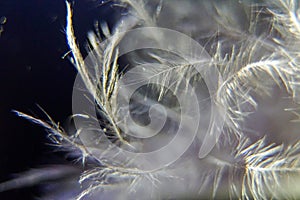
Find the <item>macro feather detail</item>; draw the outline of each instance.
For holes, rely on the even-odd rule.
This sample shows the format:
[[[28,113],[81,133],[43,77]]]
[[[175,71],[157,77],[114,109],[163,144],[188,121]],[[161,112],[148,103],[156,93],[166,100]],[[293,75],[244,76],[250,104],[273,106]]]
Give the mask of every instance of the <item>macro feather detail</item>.
[[[78,45],[73,26],[73,4],[67,1],[66,36],[70,51],[69,58],[77,70],[87,91],[92,97],[89,101],[95,103],[98,115],[96,119],[83,112],[74,114],[73,118],[89,119],[100,124],[99,129],[89,130],[89,126],[82,126],[72,133],[67,133],[44,111],[46,119],[42,120],[15,110],[17,115],[43,127],[47,130],[49,139],[57,148],[70,152],[74,157],[82,162],[82,172],[72,176],[72,184],[81,186],[73,190],[66,186],[71,199],[188,199],[192,198],[227,199],[298,199],[300,195],[297,186],[300,182],[300,151],[299,118],[299,99],[300,75],[299,50],[300,33],[299,0],[266,0],[258,4],[247,1],[226,0],[222,5],[218,0],[208,1],[157,1],[118,0],[109,2],[114,6],[127,10],[112,29],[104,22],[96,25],[95,30],[88,33],[89,69]],[[163,142],[175,134],[181,121],[178,116],[183,110],[174,96],[186,97],[186,105],[191,105],[190,85],[201,97],[200,111],[206,113],[200,125],[199,133],[192,144],[179,159],[155,170],[144,170],[135,166],[136,162],[134,157],[126,158],[122,161],[105,159],[106,156],[117,157],[108,153],[115,145],[136,152],[143,144],[144,140],[136,140],[129,134],[130,130],[149,131],[138,127],[122,127],[122,107],[118,103],[118,96],[121,92],[119,86],[125,74],[129,74],[135,65],[144,65],[149,63],[156,67],[143,69],[134,75],[137,81],[146,77],[149,83],[146,89],[142,89],[135,95],[145,101],[133,101],[130,108],[139,123],[147,124],[148,116],[143,116],[154,103],[164,107],[169,115],[166,121],[166,130],[162,129],[164,135],[158,138]],[[128,62],[125,67],[121,66],[120,56],[122,48],[121,44],[126,32],[139,28],[160,26],[185,33],[202,45],[209,56],[202,60],[195,56],[195,60],[185,60],[184,56],[171,54],[159,49],[145,49],[125,55]],[[209,72],[199,73],[195,68],[199,63],[220,72],[222,79],[218,80],[216,91],[210,93],[205,84],[205,76],[210,77]],[[221,131],[220,135],[211,151],[204,157],[199,156],[199,150],[205,141],[202,134],[206,130],[210,136],[215,131]],[[210,129],[209,121],[215,113],[206,109],[213,104],[219,106],[225,117],[222,129]],[[94,146],[84,143],[81,136],[90,130],[96,137],[95,142],[108,146],[99,156],[94,155]],[[0,184],[0,191],[21,187],[31,183],[22,182],[13,186],[10,181]],[[162,34],[152,32],[154,43],[163,43],[165,39]],[[206,20],[211,20],[210,24],[204,23],[201,18],[204,13],[209,13]],[[52,194],[55,199],[63,199],[62,193]],[[202,13],[194,9],[195,5],[204,9]],[[182,44],[178,51],[186,49],[186,44]],[[150,146],[160,145],[155,142],[146,143]],[[35,174],[34,170],[23,177]],[[160,85],[172,85],[168,89]],[[174,86],[173,95],[169,90]],[[175,23],[169,22],[171,17]],[[173,42],[181,44],[181,40]],[[102,140],[103,136],[110,139]],[[240,22],[239,15],[244,22]],[[195,23],[199,17],[199,24]],[[107,145],[109,141],[114,145]]]

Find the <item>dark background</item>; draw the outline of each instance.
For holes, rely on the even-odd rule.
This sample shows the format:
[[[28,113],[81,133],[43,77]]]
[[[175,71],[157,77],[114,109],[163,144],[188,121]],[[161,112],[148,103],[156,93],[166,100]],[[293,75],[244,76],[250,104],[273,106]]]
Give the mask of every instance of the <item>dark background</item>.
[[[67,58],[61,58],[68,50],[64,32],[66,9],[65,0],[0,0],[0,17],[5,16],[8,20],[3,26],[4,30],[0,37],[0,159],[0,182],[6,181],[14,177],[14,175],[43,165],[65,162],[62,153],[53,153],[53,148],[46,144],[48,141],[44,129],[17,116],[11,110],[16,110],[37,116],[43,116],[36,104],[40,105],[56,122],[64,123],[71,114],[71,101],[73,82],[76,75],[76,71]],[[112,9],[108,2],[100,6],[100,1],[86,0],[76,0],[74,6],[74,28],[79,43],[83,49],[86,41],[86,33],[93,28],[94,20],[112,21]],[[0,200],[30,199],[41,196],[37,187],[28,187],[23,189],[19,189],[0,193]]]

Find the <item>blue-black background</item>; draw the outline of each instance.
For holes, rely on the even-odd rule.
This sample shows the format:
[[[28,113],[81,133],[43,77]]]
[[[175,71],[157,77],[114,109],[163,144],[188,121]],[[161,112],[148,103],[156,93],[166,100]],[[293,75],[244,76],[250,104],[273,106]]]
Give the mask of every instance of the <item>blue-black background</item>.
[[[66,162],[62,153],[54,153],[52,148],[46,145],[48,141],[44,129],[25,120],[15,115],[11,110],[17,110],[38,116],[43,116],[35,104],[39,104],[55,121],[64,123],[71,112],[71,99],[73,83],[76,75],[76,71],[70,63],[68,59],[62,59],[62,57],[68,50],[64,32],[66,9],[65,0],[0,0],[0,18],[5,15],[7,22],[3,25],[4,31],[0,37],[0,182],[6,181],[14,177],[14,174],[44,165],[54,163],[62,163]],[[100,2],[92,0],[76,0],[74,6],[74,15],[75,31],[80,47],[84,49],[84,44],[86,40],[86,33],[93,28],[94,20],[112,21],[113,10],[109,4],[110,3],[100,6]],[[38,187],[31,187],[29,188],[20,189],[0,193],[0,200],[32,199],[41,195]]]

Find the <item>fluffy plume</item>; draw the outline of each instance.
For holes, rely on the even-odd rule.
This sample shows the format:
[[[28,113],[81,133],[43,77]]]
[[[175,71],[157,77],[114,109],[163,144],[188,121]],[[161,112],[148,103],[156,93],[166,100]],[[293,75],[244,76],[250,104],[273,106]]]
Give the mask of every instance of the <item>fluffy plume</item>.
[[[134,151],[141,150],[145,140],[133,138],[130,131],[140,132],[144,136],[152,128],[130,125],[123,127],[122,111],[123,107],[118,104],[119,84],[125,74],[136,81],[129,83],[136,84],[140,80],[147,80],[149,84],[135,94],[139,100],[130,103],[131,115],[140,123],[146,125],[149,121],[149,108],[155,104],[162,106],[154,111],[162,114],[161,107],[165,109],[168,114],[161,136],[154,141],[145,144],[151,147],[160,145],[159,141],[170,142],[170,138],[176,134],[183,120],[177,116],[185,112],[182,106],[193,105],[190,87],[200,96],[200,113],[207,113],[201,120],[199,132],[194,142],[179,159],[154,170],[146,170],[136,167],[135,157],[120,161],[105,158],[117,156],[109,154],[111,145],[97,157],[93,152],[94,146],[90,146],[81,141],[80,135],[90,130],[86,127],[79,127],[75,133],[67,133],[48,116],[46,120],[41,120],[20,112],[15,112],[20,116],[46,128],[53,144],[70,152],[86,166],[80,177],[73,178],[81,187],[76,189],[71,198],[82,199],[160,199],[200,198],[241,199],[298,199],[300,195],[296,188],[300,181],[299,102],[300,68],[299,58],[300,31],[299,2],[295,0],[266,0],[256,5],[250,1],[235,1],[227,0],[221,3],[217,0],[209,1],[157,1],[117,0],[110,3],[125,8],[127,12],[112,29],[104,22],[88,34],[89,58],[92,68],[88,68],[77,44],[73,28],[71,3],[66,2],[67,12],[66,35],[71,54],[70,58],[77,70],[87,90],[95,104],[100,119],[96,119],[84,113],[77,113],[72,117],[90,119],[100,123],[99,130],[91,130],[99,143],[111,142],[117,146]],[[125,32],[138,28],[159,26],[183,32],[204,46],[208,56],[203,60],[192,54],[196,60],[186,60],[184,56],[171,54],[159,49],[145,49],[126,54],[126,67],[122,67],[119,59]],[[200,73],[194,67],[200,64],[220,72],[221,77],[213,93],[209,90],[205,82],[210,72]],[[199,158],[198,153],[205,140],[202,133],[208,131],[210,136],[220,130],[221,134],[212,150],[204,157]],[[224,113],[224,123],[221,130],[211,128],[209,120],[222,119],[215,116],[214,110],[207,110],[214,104]],[[151,32],[153,42],[159,44],[167,39],[161,34]],[[150,64],[158,67],[144,68],[129,76],[135,65]],[[10,182],[0,184],[0,191],[13,188]],[[181,44],[179,40],[173,42],[179,44],[178,51],[184,51],[187,44]],[[187,100],[182,105],[174,96]],[[32,183],[23,183],[26,178],[17,187]],[[104,35],[108,40],[101,39],[99,35]],[[169,89],[158,85],[170,85]],[[104,135],[110,140],[101,140]],[[134,38],[133,43],[141,38]]]

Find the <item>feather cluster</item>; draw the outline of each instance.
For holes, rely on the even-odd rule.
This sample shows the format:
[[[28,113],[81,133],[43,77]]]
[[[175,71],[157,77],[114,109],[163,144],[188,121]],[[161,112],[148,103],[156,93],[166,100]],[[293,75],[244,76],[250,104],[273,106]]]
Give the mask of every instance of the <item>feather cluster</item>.
[[[73,28],[72,13],[72,4],[66,1],[67,17],[66,34],[70,52],[70,59],[76,68],[88,91],[93,96],[99,117],[100,130],[94,130],[100,143],[104,133],[113,144],[124,147],[140,146],[144,141],[134,139],[120,127],[119,108],[116,99],[118,95],[118,82],[133,65],[149,63],[165,64],[172,67],[144,69],[158,85],[173,78],[177,80],[175,95],[185,95],[188,101],[187,83],[193,86],[196,92],[203,94],[201,113],[207,112],[208,117],[200,125],[207,129],[209,119],[212,114],[207,109],[212,103],[224,108],[225,121],[220,136],[211,152],[204,158],[198,158],[199,146],[203,138],[199,137],[177,161],[157,170],[147,171],[130,166],[134,160],[128,160],[124,163],[108,161],[94,156],[80,140],[80,135],[85,131],[85,127],[80,128],[74,133],[67,133],[48,116],[46,120],[37,119],[18,111],[17,114],[45,127],[49,133],[49,137],[54,144],[74,154],[76,158],[82,161],[84,169],[80,176],[72,179],[81,186],[70,193],[69,198],[86,199],[195,199],[203,198],[218,199],[299,199],[300,169],[300,126],[299,122],[300,82],[300,5],[298,0],[265,0],[259,2],[226,0],[221,2],[216,0],[211,1],[149,0],[116,0],[108,3],[121,8],[123,14],[112,29],[105,22],[97,23],[94,31],[88,34],[88,49],[91,53],[90,61],[94,64],[95,77],[86,67],[85,62],[77,43]],[[193,65],[177,55],[171,55],[159,50],[147,49],[127,54],[125,68],[119,60],[119,45],[124,37],[123,32],[142,27],[163,27],[185,33],[204,46],[211,58],[207,63],[211,67],[215,67],[221,74],[223,81],[219,83],[215,93],[209,94],[205,85],[205,75],[197,73]],[[180,112],[180,106],[172,94],[164,87],[150,85],[138,91],[138,95],[147,96],[146,103],[133,102],[131,106],[133,113],[139,123],[147,124],[147,104],[157,103],[176,113]],[[164,131],[167,138],[172,136],[172,132],[176,132],[180,119],[169,117]],[[77,113],[72,117],[91,118],[84,113]],[[154,38],[157,43],[165,40],[157,34]],[[5,189],[8,183],[3,183],[0,187],[0,191]],[[57,193],[56,199],[64,198]],[[111,38],[105,44],[105,38]]]

